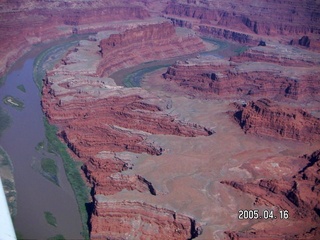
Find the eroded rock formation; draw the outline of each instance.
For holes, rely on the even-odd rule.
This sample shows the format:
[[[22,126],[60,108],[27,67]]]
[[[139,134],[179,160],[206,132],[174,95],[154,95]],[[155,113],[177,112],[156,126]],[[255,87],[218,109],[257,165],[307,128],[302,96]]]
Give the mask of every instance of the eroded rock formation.
[[[261,46],[253,47],[238,56],[231,57],[231,60],[220,59],[213,57],[201,57],[182,62],[178,62],[168,68],[167,72],[163,75],[165,79],[170,81],[181,90],[189,94],[207,98],[227,98],[238,97],[251,98],[255,96],[281,99],[285,98],[302,101],[318,99],[320,91],[320,80],[319,75],[320,55],[316,53],[311,53],[305,50],[297,51],[293,48],[288,48],[282,45],[276,45],[267,47]]]
[[[137,175],[130,176],[121,174],[121,172],[126,170],[130,168],[129,163],[124,162],[123,160],[115,157],[110,154],[108,157],[99,157],[91,158],[82,168],[90,184],[92,184],[92,194],[112,195],[113,194],[122,191],[123,189],[130,190],[136,190],[140,192],[149,192],[153,195],[156,195],[156,191],[150,182],[141,176]]]
[[[295,225],[289,229],[287,228],[276,227],[267,231],[260,230],[243,232],[226,232],[230,239],[249,239],[259,237],[266,237],[268,233],[271,239],[278,239],[284,236],[290,237],[292,239],[317,239],[320,235],[319,223],[320,223],[319,179],[320,161],[320,149],[309,156],[305,155],[301,158],[307,158],[309,162],[308,164],[289,180],[285,179],[261,179],[259,182],[247,183],[231,181],[222,181],[222,183],[229,185],[243,192],[247,193],[256,197],[256,201],[255,204],[262,205],[273,206],[280,210],[282,209],[288,210],[290,219],[292,221],[296,221]]]
[[[134,154],[146,153],[152,155],[160,155],[164,149],[148,139],[151,134],[172,135],[184,137],[210,136],[213,131],[197,124],[179,120],[177,114],[174,118],[166,108],[167,102],[141,89],[125,89],[116,85],[108,76],[118,70],[144,62],[168,58],[203,51],[206,47],[196,34],[235,41],[242,44],[256,46],[262,41],[267,45],[252,48],[230,59],[199,58],[177,63],[167,69],[164,78],[181,91],[202,98],[237,98],[244,103],[249,102],[245,107],[240,107],[236,117],[246,132],[275,137],[315,143],[319,143],[319,119],[302,110],[278,106],[268,100],[250,101],[262,97],[295,103],[319,100],[320,86],[319,55],[309,50],[320,50],[319,35],[319,5],[318,1],[244,0],[192,1],[188,0],[168,1],[136,1],[122,0],[74,1],[70,0],[52,1],[29,0],[25,1],[0,1],[0,37],[1,43],[0,76],[4,73],[11,64],[34,44],[66,36],[108,30],[91,37],[89,41],[81,41],[77,47],[71,50],[54,69],[48,72],[44,83],[42,103],[43,109],[50,122],[58,126],[60,139],[67,143],[71,154],[83,161],[83,171],[91,187],[94,206],[90,221],[91,237],[95,239],[107,238],[174,239],[192,239],[202,232],[194,219],[163,207],[137,200],[109,200],[116,195],[128,192],[153,198],[158,198],[158,190],[148,177],[132,173]],[[310,163],[293,178],[262,180],[250,183],[232,181],[224,182],[242,191],[258,197],[256,204],[264,203],[270,206],[287,208],[301,226],[295,225],[295,231],[291,232],[292,226],[278,226],[262,225],[249,232],[227,232],[230,239],[243,239],[257,236],[278,239],[285,235],[290,239],[319,238],[319,151],[308,157]],[[235,173],[241,169],[226,170],[238,154],[234,152],[224,160],[224,152],[216,156],[226,162],[221,171]],[[204,184],[199,197],[216,195],[216,187],[211,193],[212,174],[206,174],[209,182]],[[190,182],[194,184],[209,167],[196,166],[198,172]],[[215,197],[215,201],[232,203],[225,193]],[[239,139],[230,139],[230,143],[241,142],[247,152],[246,144]],[[151,17],[160,15],[167,17],[169,21]],[[176,29],[168,21],[185,29]],[[205,215],[201,209],[196,209],[201,217]],[[127,158],[117,153],[129,153]],[[259,149],[266,152],[271,149]]]
[[[194,1],[180,0],[178,1],[172,1],[166,6],[164,13],[168,18],[172,19],[175,24],[187,26],[197,30],[205,35],[209,35],[214,37],[223,38],[249,44],[258,41],[257,36],[281,37],[290,36],[302,36],[307,34],[312,35],[314,39],[318,39],[315,35],[319,33],[319,20],[316,9],[319,8],[319,3],[315,1],[271,1],[266,0],[257,2],[252,0],[238,1]]]
[[[97,195],[94,202],[95,208],[91,223],[93,227],[91,233],[91,239],[101,239],[107,236],[112,239],[123,239],[121,238],[134,239],[192,239],[200,234],[202,230],[201,227],[197,226],[194,220],[188,217],[167,209],[153,206],[145,203],[134,201],[125,201],[119,202],[109,201],[103,196]]]
[[[41,43],[51,40],[76,34],[96,32],[96,31],[106,29],[114,29],[120,26],[115,21],[144,19],[150,16],[147,10],[140,6],[132,4],[132,1],[110,1],[106,0],[90,1],[44,1],[30,0],[28,1],[1,1],[0,6],[0,42],[1,40],[0,52],[2,57],[0,61],[0,75],[3,75],[9,66],[16,60],[29,50],[33,44]]]
[[[164,22],[159,24],[150,24],[127,30],[123,33],[117,34],[113,34],[108,38],[101,40],[100,44],[102,57],[103,60],[100,63],[98,69],[98,74],[100,75],[104,74],[108,75],[122,68],[133,66],[145,62],[167,58],[185,54],[189,54],[206,49],[203,43],[198,37],[192,35],[191,33],[187,34],[187,37],[182,34],[177,34],[173,25],[168,22]]]
[[[265,136],[270,136],[278,138],[296,140],[311,142],[320,142],[320,119],[313,116],[305,111],[304,110],[290,107],[282,107],[267,99],[261,99],[254,102],[250,102],[244,107],[240,107],[240,110],[234,114],[235,118],[239,123],[245,133],[252,133]]]
[[[70,50],[61,61],[53,70],[47,72],[47,76],[44,82],[42,102],[43,110],[50,122],[58,126],[60,139],[65,142],[73,153],[84,162],[82,168],[87,179],[92,188],[91,194],[96,200],[98,195],[113,195],[124,190],[131,191],[137,191],[143,194],[157,195],[157,191],[149,181],[142,176],[125,172],[132,167],[130,156],[127,160],[114,154],[118,152],[145,153],[153,155],[160,155],[164,149],[147,140],[150,134],[174,135],[185,137],[207,136],[212,135],[212,131],[196,124],[184,122],[169,115],[166,111],[166,102],[161,102],[158,98],[139,88],[125,88],[116,86],[113,79],[101,76],[100,69],[106,69],[108,74],[118,68],[123,67],[122,63],[127,61],[127,65],[136,64],[140,61],[155,58],[154,53],[163,58],[196,51],[201,45],[186,50],[180,49],[176,50],[177,41],[183,42],[183,46],[191,45],[196,41],[201,43],[201,39],[177,36],[173,27],[169,22],[165,21],[161,23],[139,24],[131,29],[122,33],[107,32],[99,34],[89,40],[81,41],[78,46]],[[127,236],[137,237],[141,239],[148,238],[154,239],[164,235],[168,239],[188,239],[196,236],[195,221],[192,219],[163,208],[158,208],[145,203],[131,202],[117,202],[105,204],[95,200],[94,209],[91,218],[91,238],[96,239],[104,237],[117,238]],[[146,59],[135,59],[136,55],[130,55],[125,49],[134,51],[138,40],[138,48]],[[136,223],[133,219],[140,219]],[[150,227],[149,231],[146,226]]]

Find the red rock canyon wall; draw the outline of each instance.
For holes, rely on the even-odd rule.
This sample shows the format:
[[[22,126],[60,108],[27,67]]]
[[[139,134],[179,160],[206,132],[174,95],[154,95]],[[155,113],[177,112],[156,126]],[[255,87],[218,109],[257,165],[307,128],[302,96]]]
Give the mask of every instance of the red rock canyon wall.
[[[146,203],[128,202],[100,203],[97,196],[108,196],[118,193],[123,190],[140,192],[141,194],[156,195],[157,191],[149,181],[140,175],[122,174],[127,170],[133,167],[130,159],[124,159],[115,155],[115,152],[147,153],[154,155],[160,155],[164,149],[148,141],[147,137],[151,134],[173,135],[185,137],[207,136],[213,134],[212,131],[196,124],[183,122],[165,113],[165,104],[158,101],[156,97],[141,89],[135,88],[125,88],[116,86],[112,79],[97,76],[98,69],[112,70],[123,67],[122,62],[133,59],[135,60],[129,64],[135,64],[143,59],[134,59],[138,55],[121,54],[122,49],[133,50],[137,47],[136,40],[143,55],[149,60],[148,56],[155,57],[154,52],[165,58],[194,51],[203,45],[199,44],[184,51],[176,51],[176,42],[183,42],[184,46],[191,46],[195,41],[201,43],[200,39],[177,36],[171,24],[166,22],[156,24],[152,23],[139,25],[123,33],[109,35],[106,39],[94,41],[81,41],[78,46],[70,50],[58,65],[52,70],[47,72],[47,77],[44,82],[42,102],[43,110],[51,123],[59,127],[59,136],[68,146],[72,153],[84,162],[82,168],[91,188],[94,201],[94,207],[90,222],[92,239],[100,239],[104,237],[119,238],[128,235],[143,239],[157,239],[161,236],[166,236],[166,239],[188,239],[196,236],[195,223],[193,219],[173,212],[164,208],[157,208]],[[137,218],[141,219],[135,226],[131,225]]]

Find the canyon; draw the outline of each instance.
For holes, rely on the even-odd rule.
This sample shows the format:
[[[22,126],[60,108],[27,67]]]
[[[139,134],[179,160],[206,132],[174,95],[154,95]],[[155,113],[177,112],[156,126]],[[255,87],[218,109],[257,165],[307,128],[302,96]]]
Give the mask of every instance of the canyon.
[[[230,59],[218,59],[215,57],[205,56],[178,62],[168,68],[166,73],[163,75],[165,79],[171,82],[179,88],[184,90],[188,94],[193,95],[197,95],[203,98],[232,98],[236,97],[240,98],[247,99],[257,96],[280,100],[294,99],[300,102],[307,101],[319,100],[320,85],[319,72],[320,55],[317,53],[311,53],[305,50],[297,50],[289,46],[280,45],[271,43],[266,46],[261,46],[253,47],[238,55],[230,57]]]
[[[67,147],[69,155],[81,165],[81,174],[91,192],[87,200],[88,219],[87,224],[91,239],[238,239],[269,238],[319,239],[319,206],[320,93],[320,38],[319,1],[252,1],[200,1],[196,0],[160,1],[145,0],[137,1],[74,1],[70,0],[50,1],[4,1],[0,2],[0,19],[1,45],[0,76],[4,75],[13,63],[34,45],[69,36],[79,43],[68,49],[52,68],[46,70],[41,93],[41,107],[50,124],[57,126],[57,136]],[[147,63],[160,67],[143,75],[139,87],[126,88],[110,76],[120,72],[131,74],[129,68],[142,67]],[[239,209],[256,209],[289,210],[289,219],[257,220],[238,220]],[[169,67],[161,67],[163,61],[179,59]]]
[[[1,16],[0,20],[1,32],[1,43],[0,51],[2,58],[0,72],[2,76],[12,64],[15,61],[24,54],[28,52],[33,44],[37,44],[72,35],[94,32],[103,29],[107,29],[108,22],[113,22],[109,27],[111,29],[117,27],[113,21],[142,19],[149,16],[149,13],[141,7],[130,4],[130,1],[124,1],[119,4],[115,1],[109,1],[106,5],[105,1],[97,1],[93,2],[87,1],[8,1],[4,0],[0,2]],[[13,29],[19,30],[19,34],[11,30]]]
[[[91,234],[91,239],[99,239],[103,236],[120,237],[129,234],[133,237],[157,238],[162,235],[172,239],[183,239],[195,237],[195,220],[163,208],[156,208],[145,203],[131,202],[115,202],[114,205],[97,200],[124,190],[140,192],[144,194],[157,195],[152,183],[139,175],[126,175],[121,173],[133,167],[129,159],[124,159],[111,153],[118,152],[147,153],[151,155],[161,155],[163,151],[162,147],[147,141],[147,136],[151,134],[166,134],[186,137],[209,136],[215,132],[207,128],[194,123],[184,122],[164,113],[166,102],[155,105],[158,99],[151,94],[140,89],[130,89],[116,86],[113,79],[107,77],[111,72],[124,67],[138,64],[140,60],[135,58],[136,42],[140,43],[140,53],[144,60],[153,60],[161,58],[160,52],[164,57],[172,57],[195,52],[203,49],[204,45],[200,39],[189,35],[176,36],[175,28],[166,19],[160,22],[150,23],[136,23],[136,27],[122,33],[106,32],[97,35],[89,40],[82,40],[75,48],[70,50],[61,61],[52,70],[47,72],[47,76],[44,82],[42,104],[43,109],[50,122],[58,126],[61,130],[58,134],[75,156],[83,162],[82,168],[92,188],[91,192],[93,196],[93,211],[90,218]],[[133,228],[131,222],[141,215],[141,227]],[[152,228],[146,232],[141,230],[151,221]],[[121,216],[123,226],[123,230],[119,227],[117,216]],[[119,55],[113,62],[109,56]],[[109,212],[115,211],[114,215]],[[163,32],[168,34],[158,34]],[[137,208],[137,212],[132,211]]]
[[[310,36],[310,43],[308,47],[319,50],[319,21],[317,9],[319,9],[319,2],[315,1],[302,1],[298,2],[282,1],[271,1],[266,0],[258,2],[250,0],[241,1],[241,3],[232,1],[196,1],[180,0],[178,1],[171,1],[166,7],[164,11],[165,15],[172,19],[176,25],[196,29],[204,35],[219,38],[227,39],[249,44],[256,44],[263,38],[267,39],[275,37],[286,43],[298,43],[303,35]]]

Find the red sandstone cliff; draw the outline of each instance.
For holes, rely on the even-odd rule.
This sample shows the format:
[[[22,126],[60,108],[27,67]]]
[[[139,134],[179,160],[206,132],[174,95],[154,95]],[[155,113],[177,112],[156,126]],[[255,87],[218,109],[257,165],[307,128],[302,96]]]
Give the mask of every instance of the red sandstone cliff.
[[[267,99],[261,99],[254,102],[249,102],[247,106],[241,108],[240,111],[236,112],[234,116],[241,126],[245,133],[252,133],[265,136],[270,136],[283,139],[287,139],[311,142],[320,142],[320,119],[315,117],[301,109],[282,107],[274,103]]]
[[[312,101],[319,98],[320,88],[319,68],[320,62],[320,55],[304,50],[297,51],[293,48],[280,45],[275,46],[261,47],[254,47],[249,49],[240,55],[232,57],[230,60],[223,60],[212,57],[201,57],[183,62],[179,62],[169,67],[163,77],[172,83],[178,91],[183,91],[191,95],[207,98],[227,98],[242,97],[248,99],[255,97],[264,97],[280,99],[284,98],[301,101]]]
[[[172,134],[180,136],[192,137],[202,135],[210,135],[212,132],[196,125],[182,123],[167,115],[161,114],[161,110],[157,106],[145,103],[143,98],[137,95],[133,95],[125,97],[107,97],[103,99],[94,99],[83,101],[81,95],[77,96],[69,103],[59,104],[59,99],[50,96],[50,84],[47,84],[43,91],[44,97],[42,101],[43,110],[48,117],[51,123],[58,124],[62,130],[60,135],[76,155],[86,158],[94,155],[103,150],[112,151],[130,151],[138,153],[145,152],[152,154],[161,154],[161,148],[157,148],[153,146],[145,141],[146,133],[159,134]]]
[[[73,34],[95,32],[99,30],[116,28],[117,24],[109,24],[111,21],[143,19],[150,16],[148,12],[143,7],[132,4],[132,1],[123,0],[123,1],[102,0],[94,1],[40,1],[36,0],[20,1],[15,0],[11,1],[2,1],[0,4],[0,55],[2,56],[0,62],[0,75],[3,75],[11,64],[29,50],[33,44],[41,43],[62,37],[70,36]],[[137,0],[135,4],[139,4]]]
[[[76,155],[84,161],[83,169],[93,189],[92,194],[112,195],[123,190],[135,190],[142,194],[157,194],[151,182],[141,176],[121,173],[131,168],[130,159],[126,160],[114,156],[112,152],[128,151],[138,153],[161,154],[162,148],[146,141],[148,134],[169,134],[187,137],[210,135],[211,131],[197,125],[182,122],[166,114],[161,106],[155,104],[145,92],[138,90],[124,90],[108,84],[108,79],[95,78],[97,73],[108,75],[116,70],[146,61],[192,53],[203,49],[202,42],[193,35],[186,38],[177,35],[173,27],[167,23],[152,25],[146,25],[135,28],[127,22],[128,30],[111,36],[100,42],[100,48],[84,41],[75,49],[68,54],[61,64],[49,73],[43,91],[43,108],[50,121],[58,125],[60,137]],[[319,95],[319,64],[309,51],[301,59],[283,55],[276,55],[277,49],[269,54],[259,49],[253,49],[238,57],[233,58],[227,63],[210,64],[198,66],[182,66],[178,64],[170,68],[165,76],[189,91],[209,98],[212,94],[220,97],[235,96],[254,96],[283,97],[295,99],[306,96],[313,99]],[[319,32],[318,3],[314,1],[273,1],[271,5],[267,0],[258,2],[250,0],[237,1],[171,1],[164,12],[175,24],[194,29],[205,35],[224,38],[244,43],[255,43],[260,36],[273,37],[288,35],[288,39],[301,39],[302,35],[310,37],[310,42],[303,40],[303,47],[311,49],[317,44],[315,37]],[[140,4],[154,4],[147,1],[136,1],[139,6],[133,6],[131,1],[101,1],[2,1],[0,17],[1,47],[0,73],[4,72],[8,65],[24,53],[32,44],[72,34],[89,32],[104,29],[122,29],[121,24],[109,23],[114,20],[144,19],[150,15]],[[190,239],[201,233],[201,229],[196,227],[193,219],[163,208],[137,202],[107,202],[103,196],[94,196],[94,207],[91,219],[91,238],[122,238],[124,233],[127,237],[158,239]],[[293,182],[288,183],[279,181],[265,180],[251,187],[259,192],[280,190],[286,204],[298,204],[308,218],[314,203],[316,203],[315,212],[319,209],[314,193],[318,194],[317,185],[319,170],[312,171],[314,165],[304,169],[305,175],[297,176],[297,190]],[[269,120],[263,127],[267,127],[270,135],[293,139],[304,140],[311,136],[311,141],[318,141],[318,120],[298,110],[287,114],[281,110],[277,111],[283,119],[288,117],[289,127],[284,127],[287,123],[283,121],[271,123],[273,112],[266,109]],[[304,228],[302,237],[318,237],[319,230],[311,224],[311,229]],[[87,55],[100,52],[102,60],[98,54],[88,61]],[[91,69],[93,59],[98,59],[97,68]],[[88,44],[85,56],[77,54]],[[242,238],[238,233],[229,233],[231,237]],[[303,199],[301,194],[304,190],[310,199]],[[247,188],[239,183],[231,184],[247,190]],[[250,64],[240,64],[244,61],[254,62]],[[299,65],[297,73],[292,69]],[[293,212],[301,212],[293,206]],[[306,122],[297,123],[296,118]],[[256,236],[255,232],[245,234]],[[73,66],[82,61],[83,65]],[[310,55],[309,60],[305,60],[306,55]],[[310,124],[314,124],[315,128],[310,128]],[[160,6],[166,1],[159,1]],[[162,7],[156,6],[157,12]]]
[[[103,196],[97,195],[94,202],[95,208],[91,221],[92,226],[91,239],[103,239],[107,236],[112,239],[121,239],[125,238],[130,239],[170,239],[175,240],[192,239],[201,233],[201,227],[197,226],[196,225],[194,220],[186,216],[177,213],[173,211],[158,207],[153,206],[146,203],[131,201],[127,201],[117,202],[109,201]]]
[[[102,60],[99,65],[97,74],[102,75],[104,74],[109,75],[114,72],[123,68],[130,67],[145,62],[169,58],[181,55],[191,54],[196,52],[203,51],[205,47],[202,41],[198,37],[190,35],[186,37],[180,36],[176,33],[174,26],[168,22],[164,22],[159,24],[151,24],[127,30],[125,32],[118,34],[113,34],[108,38],[101,40],[100,44],[102,57]]]
[[[289,228],[281,228],[281,219],[277,226],[271,227],[271,223],[267,223],[264,230],[256,230],[240,232],[227,232],[228,237],[231,239],[250,239],[255,238],[282,239],[286,237],[285,239],[318,239],[320,236],[320,230],[319,226],[320,222],[319,176],[320,168],[320,151],[318,150],[308,156],[306,155],[302,158],[307,158],[309,163],[295,175],[290,179],[275,179],[269,180],[261,179],[260,181],[252,183],[246,183],[231,181],[222,181],[222,183],[229,185],[243,192],[247,193],[256,197],[256,204],[271,206],[275,206],[278,210],[283,209],[288,210],[290,221],[293,221],[293,226]]]
[[[132,190],[136,190],[140,192],[149,192],[153,195],[156,195],[156,191],[150,182],[141,176],[137,175],[132,176],[120,174],[121,172],[131,168],[129,163],[125,162],[121,159],[117,158],[113,156],[109,156],[106,158],[97,158],[99,157],[92,158],[84,164],[82,168],[84,172],[87,179],[92,186],[92,194],[112,195],[123,190],[124,189],[132,191]]]
[[[175,52],[176,42],[175,37],[181,40],[170,23],[162,23],[137,26],[123,33],[107,35],[109,38],[99,41],[88,40],[80,42],[76,48],[70,50],[62,60],[53,70],[47,72],[47,76],[44,82],[42,101],[42,108],[50,122],[58,126],[60,139],[65,142],[73,153],[84,162],[82,169],[92,189],[91,193],[94,200],[93,211],[90,215],[91,221],[91,235],[92,239],[109,238],[120,238],[125,236],[143,239],[155,239],[164,235],[168,239],[190,239],[200,233],[196,229],[194,220],[167,209],[153,206],[146,203],[132,202],[125,202],[101,203],[98,199],[118,193],[124,190],[156,195],[157,191],[149,181],[142,176],[131,174],[125,171],[132,168],[131,158],[124,159],[113,154],[118,152],[146,153],[156,155],[160,155],[164,149],[147,140],[150,134],[163,134],[187,137],[208,136],[214,132],[196,124],[183,122],[167,114],[158,98],[139,88],[125,88],[115,85],[113,79],[97,76],[96,72],[104,66],[107,70],[123,67],[122,62],[126,58],[133,59],[132,65],[143,59],[136,60],[137,55],[120,54],[122,48],[129,50],[137,46],[134,42],[139,40],[141,55],[146,57],[153,56],[155,49],[162,58],[187,52]],[[182,41],[186,44],[193,44],[195,40],[201,43],[199,39],[187,37]],[[172,42],[167,42],[166,30]],[[112,57],[113,61],[105,61]],[[195,49],[188,49],[189,53]],[[161,50],[164,43],[167,45]],[[161,31],[164,31],[165,38]]]
[[[172,1],[168,4],[163,12],[168,18],[172,19],[175,24],[187,26],[199,31],[205,35],[232,40],[244,43],[251,43],[258,40],[257,36],[277,37],[289,35],[292,36],[300,36],[307,35],[312,36],[311,45],[316,45],[319,40],[316,35],[319,33],[319,20],[318,15],[319,3],[315,1],[282,1],[280,0],[271,2],[267,0],[257,2],[253,0],[235,1],[228,0],[208,1],[196,1],[181,0],[177,1]]]

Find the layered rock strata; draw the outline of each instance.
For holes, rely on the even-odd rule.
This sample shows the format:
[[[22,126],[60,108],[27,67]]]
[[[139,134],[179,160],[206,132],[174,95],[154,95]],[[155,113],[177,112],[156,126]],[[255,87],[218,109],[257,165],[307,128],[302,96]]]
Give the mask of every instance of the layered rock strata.
[[[96,195],[94,203],[95,205],[94,216],[91,220],[92,225],[96,226],[91,233],[91,239],[103,239],[106,235],[111,239],[192,239],[201,233],[201,227],[197,226],[193,219],[164,208],[153,206],[146,203],[134,201],[128,201],[116,202],[108,200],[104,196]]]
[[[31,0],[27,1],[1,1],[0,6],[0,39],[1,43],[0,50],[1,57],[0,64],[0,75],[3,75],[9,66],[16,60],[29,50],[33,44],[42,43],[46,41],[77,34],[95,32],[99,30],[119,28],[119,24],[114,21],[133,20],[140,20],[150,16],[147,10],[140,6],[138,0],[134,4],[128,0],[118,1],[107,0],[89,1],[44,1]]]
[[[162,12],[176,24],[190,27],[206,35],[214,37],[223,38],[249,44],[258,41],[257,36],[264,36],[267,38],[273,37],[280,38],[285,38],[285,36],[299,36],[299,39],[305,35],[312,37],[311,44],[316,46],[319,41],[317,34],[319,34],[319,20],[318,15],[319,3],[315,1],[271,1],[266,0],[257,2],[252,0],[238,1],[193,1],[182,0],[178,1],[171,1]],[[289,38],[286,38],[287,44]]]
[[[174,29],[168,22],[154,22],[147,17],[161,15],[160,11],[176,25],[192,29],[203,35],[231,40],[246,44],[257,45],[262,38],[268,47],[253,48],[240,56],[227,60],[215,59],[181,62],[169,68],[165,76],[167,80],[177,83],[177,87],[191,94],[207,98],[239,98],[247,100],[263,96],[283,100],[319,100],[319,57],[309,51],[296,50],[295,45],[308,50],[319,49],[319,3],[315,1],[267,1],[240,0],[196,1],[189,0],[167,1],[134,1],[122,0],[74,1],[70,0],[48,1],[31,0],[27,1],[0,1],[0,33],[1,47],[0,74],[2,75],[12,62],[28,50],[32,44],[67,36],[107,29],[115,31],[100,33],[86,41],[81,41],[53,70],[48,72],[43,91],[43,108],[50,122],[59,125],[59,135],[73,153],[84,162],[83,170],[92,188],[94,207],[91,221],[91,238],[191,239],[201,233],[193,219],[170,210],[137,201],[109,201],[110,196],[120,192],[133,191],[156,198],[158,193],[151,182],[140,175],[130,173],[132,154],[128,159],[113,153],[125,151],[158,155],[164,150],[147,139],[150,134],[163,134],[190,137],[210,135],[214,132],[198,125],[183,122],[169,115],[165,108],[166,103],[140,89],[124,89],[115,85],[114,81],[106,77],[117,70],[144,62],[197,52],[204,49],[202,42],[190,31]],[[287,238],[319,238],[317,216],[320,208],[314,193],[318,194],[318,171],[310,158],[310,164],[296,176],[297,180],[286,182],[279,180],[262,180],[247,187],[242,183],[228,182],[244,190],[260,196],[260,203],[277,204],[272,194],[279,194],[279,199],[294,212],[297,221],[310,223],[309,228],[295,225],[295,233],[287,233]],[[265,123],[266,133],[275,136],[306,141],[318,141],[318,120],[299,110],[280,109],[273,112],[274,105],[267,101],[262,100],[273,107],[264,107],[262,103],[252,102],[262,108],[252,123],[263,122],[262,116],[264,111],[269,122]],[[283,238],[278,227],[264,231],[258,230],[244,233],[228,232],[230,238],[244,238],[258,235],[267,238]],[[294,47],[279,47],[269,44],[275,40]],[[248,131],[263,131],[261,126],[252,129],[248,124]],[[153,24],[138,24],[138,19],[144,19]],[[229,163],[223,152],[217,157]],[[253,119],[246,115],[248,122]],[[288,119],[289,127],[283,119]],[[274,116],[280,114],[280,119]]]
[[[196,125],[184,123],[176,120],[172,117],[161,113],[162,111],[157,106],[145,103],[143,98],[137,95],[129,95],[131,96],[115,97],[111,96],[101,99],[94,99],[83,101],[82,96],[78,99],[76,95],[69,103],[56,102],[43,100],[43,107],[46,114],[52,123],[63,126],[62,130],[59,134],[62,139],[66,142],[71,150],[79,157],[87,158],[105,150],[118,152],[123,151],[129,151],[137,153],[145,152],[150,154],[157,155],[161,154],[162,149],[145,142],[145,137],[148,133],[157,134],[172,134],[180,136],[191,137],[202,135],[210,135],[212,132]],[[50,94],[50,83],[44,89],[44,94]],[[59,96],[55,91],[55,98]]]
[[[230,181],[222,181],[222,183],[229,185],[243,192],[247,193],[256,197],[255,205],[263,205],[275,207],[280,210],[282,209],[288,210],[290,221],[297,221],[290,229],[286,228],[281,228],[281,223],[273,229],[267,226],[266,226],[264,231],[262,230],[239,232],[226,232],[230,239],[250,239],[260,237],[268,237],[270,239],[281,239],[285,236],[291,239],[318,239],[320,236],[320,231],[319,227],[320,221],[319,181],[320,159],[320,149],[308,156],[306,155],[302,158],[307,158],[309,162],[308,164],[289,180],[285,179],[262,179],[257,182],[249,183]]]
[[[99,65],[98,70],[98,75],[109,75],[114,72],[123,68],[130,67],[145,62],[156,60],[164,59],[181,55],[194,53],[205,49],[203,42],[197,37],[190,32],[189,33],[177,32],[173,25],[168,22],[163,22],[159,24],[153,24],[143,25],[136,28],[126,30],[125,32],[118,34],[112,34],[108,38],[101,40],[100,44],[102,57],[102,60]]]
[[[275,45],[271,46],[262,46],[250,48],[239,56],[234,56],[229,60],[221,59],[214,57],[201,57],[182,62],[181,61],[169,67],[163,76],[166,80],[170,81],[181,90],[186,92],[191,95],[195,95],[206,98],[223,98],[242,97],[248,99],[255,97],[265,97],[277,99],[283,99],[283,98],[301,101],[307,100],[309,101],[318,99],[320,91],[320,80],[319,75],[320,55],[304,50],[297,50],[292,47],[288,47],[281,45]]]
[[[133,168],[130,166],[130,162],[126,162],[110,153],[100,154],[100,157],[90,158],[85,164],[82,168],[84,172],[87,179],[92,186],[92,194],[96,194],[111,195],[121,191],[124,189],[132,191],[132,190],[136,190],[140,192],[149,192],[153,195],[156,195],[156,191],[150,182],[141,176],[137,175],[130,176],[121,174],[121,172]]]
[[[282,107],[267,99],[261,99],[254,102],[250,102],[244,107],[240,107],[240,110],[235,113],[234,116],[245,133],[252,133],[265,136],[270,136],[283,139],[288,139],[309,142],[320,142],[320,119],[313,116],[305,111],[304,110],[290,107]]]
[[[196,124],[183,122],[171,116],[166,113],[166,102],[161,102],[158,98],[139,88],[125,88],[115,85],[113,79],[105,77],[98,77],[102,65],[108,70],[113,70],[117,67],[124,67],[120,63],[126,59],[132,60],[135,56],[120,54],[121,46],[128,49],[133,48],[139,36],[145,39],[139,43],[143,55],[156,57],[150,53],[157,49],[157,53],[164,57],[184,53],[174,51],[176,42],[174,38],[175,30],[167,21],[160,23],[152,23],[139,25],[124,33],[104,32],[90,38],[92,40],[80,41],[78,46],[70,50],[57,66],[52,70],[47,72],[47,76],[44,82],[42,102],[43,110],[51,123],[59,127],[59,136],[68,146],[72,153],[84,162],[82,169],[92,188],[91,194],[95,200],[92,214],[90,218],[91,238],[98,239],[105,237],[114,238],[136,236],[141,239],[148,238],[155,239],[159,236],[166,235],[166,239],[188,239],[196,236],[194,220],[163,208],[158,208],[148,204],[133,202],[117,202],[106,204],[96,201],[98,195],[111,195],[123,191],[137,191],[143,194],[157,195],[157,191],[149,181],[142,176],[125,172],[133,167],[130,158],[124,158],[114,154],[116,152],[146,153],[154,155],[160,155],[164,149],[148,141],[147,137],[152,134],[173,135],[185,137],[207,136],[213,134],[212,131]],[[172,42],[166,42],[166,46],[161,52],[162,38],[161,30],[169,31]],[[194,43],[194,38],[185,37],[183,41],[185,45]],[[114,51],[107,51],[108,47],[114,47],[120,47]],[[111,57],[116,59],[112,62],[105,61]],[[129,40],[130,33],[134,41]],[[129,64],[138,63],[139,59]],[[161,44],[157,45],[158,37]],[[187,49],[188,53],[193,50]]]

